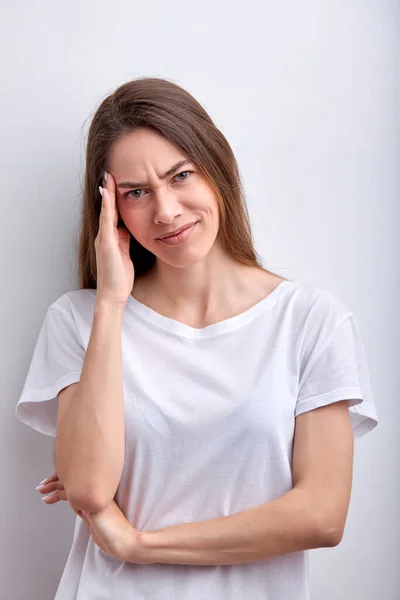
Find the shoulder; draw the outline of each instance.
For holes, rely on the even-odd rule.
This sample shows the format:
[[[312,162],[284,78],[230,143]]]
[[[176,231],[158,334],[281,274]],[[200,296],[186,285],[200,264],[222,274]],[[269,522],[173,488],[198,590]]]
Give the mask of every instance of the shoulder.
[[[289,296],[288,308],[291,309],[294,318],[302,321],[304,325],[310,324],[316,324],[324,322],[328,322],[333,325],[337,325],[344,319],[352,314],[352,312],[342,299],[333,292],[313,284],[291,281],[287,287]]]
[[[48,312],[56,310],[64,314],[65,316],[74,318],[79,315],[86,316],[92,316],[96,300],[96,289],[83,288],[85,289],[72,290],[65,292],[51,303],[48,308]]]
[[[287,315],[290,315],[290,322],[291,342],[292,346],[297,348],[301,373],[311,356],[316,356],[332,338],[335,332],[343,331],[344,339],[343,344],[348,338],[348,330],[347,319],[353,314],[347,305],[335,293],[316,285],[305,283],[292,282],[288,287],[289,299],[286,305]]]

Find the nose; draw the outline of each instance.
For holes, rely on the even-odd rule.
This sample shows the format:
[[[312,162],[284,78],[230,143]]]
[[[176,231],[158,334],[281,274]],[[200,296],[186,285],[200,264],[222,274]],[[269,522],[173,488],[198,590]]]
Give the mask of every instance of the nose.
[[[182,208],[178,200],[177,193],[167,187],[165,188],[154,191],[155,207],[154,212],[154,224],[170,224],[182,214]]]

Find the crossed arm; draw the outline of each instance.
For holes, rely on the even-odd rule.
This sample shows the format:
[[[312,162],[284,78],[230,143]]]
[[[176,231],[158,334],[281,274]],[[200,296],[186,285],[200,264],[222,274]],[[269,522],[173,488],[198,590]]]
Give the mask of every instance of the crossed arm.
[[[271,502],[225,517],[173,526],[153,532],[141,532],[137,541],[143,562],[198,565],[228,565],[252,562],[273,556],[320,547],[332,547],[340,543],[343,535],[351,493],[353,462],[353,436],[347,399],[299,415],[296,420],[293,454],[293,489]],[[137,562],[138,547],[132,549],[132,562]]]

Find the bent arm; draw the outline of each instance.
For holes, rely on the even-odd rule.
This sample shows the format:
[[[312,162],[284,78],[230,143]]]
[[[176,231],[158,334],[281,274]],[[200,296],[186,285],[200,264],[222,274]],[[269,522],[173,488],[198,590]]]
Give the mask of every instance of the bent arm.
[[[153,532],[141,532],[137,541],[141,556],[149,563],[162,563],[200,565],[228,565],[252,562],[274,556],[315,548],[336,546],[342,539],[350,497],[353,460],[353,434],[346,400],[307,412],[297,417],[293,461],[293,489],[271,502],[225,517],[199,522],[180,524]],[[135,548],[132,548],[132,562],[135,562]]]
[[[120,480],[124,463],[125,443],[121,345],[121,327],[123,308],[100,304],[95,306],[91,334],[77,390],[64,412],[60,415],[61,402],[59,408],[54,456],[55,469],[65,488],[68,499],[74,509],[88,511],[99,511],[112,501]]]

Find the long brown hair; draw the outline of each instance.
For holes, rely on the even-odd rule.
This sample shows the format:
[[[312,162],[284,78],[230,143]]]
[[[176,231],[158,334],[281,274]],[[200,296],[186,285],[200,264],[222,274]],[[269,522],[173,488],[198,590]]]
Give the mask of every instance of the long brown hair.
[[[98,189],[105,171],[111,146],[122,134],[130,132],[139,127],[149,127],[159,132],[187,155],[214,189],[220,207],[220,225],[219,238],[231,256],[239,262],[265,270],[255,249],[238,165],[230,145],[200,103],[186,90],[166,79],[141,77],[125,83],[104,99],[95,113],[89,128],[86,152],[86,165],[84,179],[82,217],[78,251],[80,287],[96,289],[97,285],[96,253],[94,244],[98,231],[101,206],[101,197]],[[136,278],[150,269],[156,259],[155,255],[143,247],[131,234],[130,255],[134,265]]]

